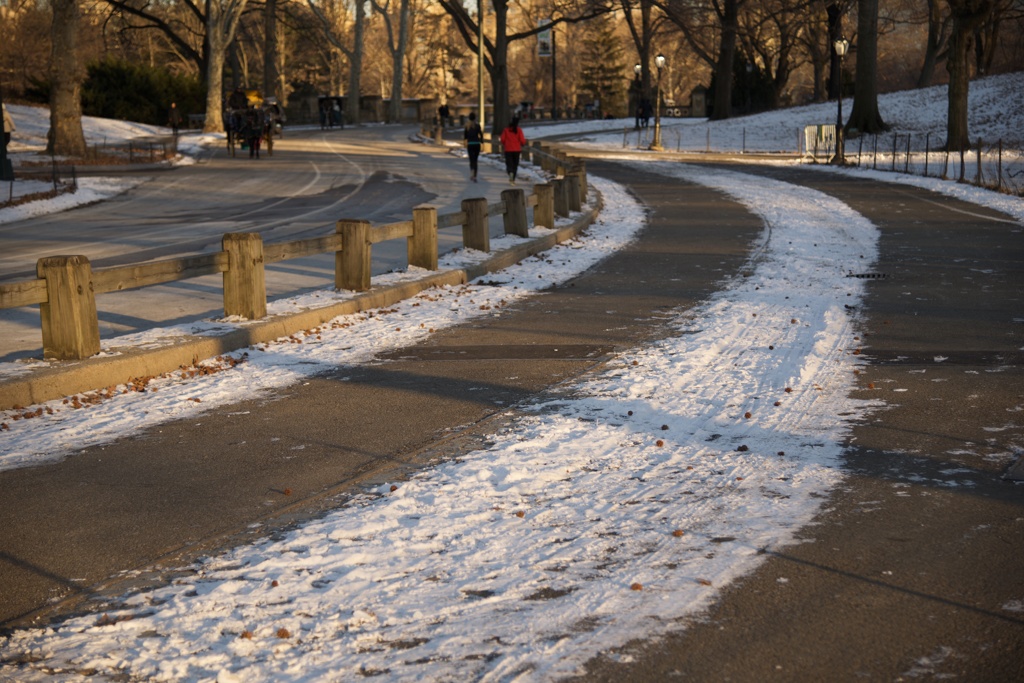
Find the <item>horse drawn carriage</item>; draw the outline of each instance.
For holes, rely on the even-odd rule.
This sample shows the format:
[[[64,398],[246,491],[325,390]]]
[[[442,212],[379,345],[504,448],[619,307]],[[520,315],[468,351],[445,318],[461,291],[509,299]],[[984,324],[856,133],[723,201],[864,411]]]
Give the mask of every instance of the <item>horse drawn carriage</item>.
[[[264,142],[268,155],[273,156],[273,138],[281,136],[285,119],[283,110],[274,97],[263,98],[257,90],[245,91],[238,87],[229,97],[224,116],[228,152],[233,158],[236,154],[236,148],[249,149],[250,157],[258,157]]]

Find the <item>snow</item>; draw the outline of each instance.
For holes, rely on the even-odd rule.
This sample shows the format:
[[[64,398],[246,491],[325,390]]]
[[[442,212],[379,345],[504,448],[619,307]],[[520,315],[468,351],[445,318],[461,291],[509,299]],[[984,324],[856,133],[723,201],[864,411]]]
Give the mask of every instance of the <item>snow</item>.
[[[840,456],[851,425],[881,404],[851,398],[855,371],[871,373],[856,353],[859,330],[849,311],[860,303],[866,283],[846,273],[869,271],[877,256],[878,228],[840,201],[804,187],[736,172],[638,160],[635,168],[702,184],[732,196],[765,221],[742,276],[724,279],[718,292],[696,309],[673,311],[668,338],[620,353],[603,371],[560,388],[556,396],[520,408],[521,415],[485,449],[365,492],[335,512],[287,534],[210,558],[173,584],[126,598],[123,608],[75,618],[51,628],[16,631],[0,643],[3,658],[28,653],[25,666],[0,665],[0,673],[22,681],[85,680],[76,670],[168,681],[318,681],[376,675],[383,680],[545,681],[580,673],[586,660],[685,627],[685,621],[713,603],[722,588],[759,566],[768,551],[792,544],[843,479]],[[0,467],[44,466],[79,449],[228,404],[254,390],[271,392],[329,367],[353,365],[426,338],[435,330],[484,316],[499,316],[514,301],[572,277],[633,240],[644,225],[644,210],[622,186],[591,177],[606,204],[599,221],[580,239],[487,277],[488,284],[436,289],[382,311],[340,317],[294,343],[271,343],[218,360],[220,372],[200,377],[167,376],[154,381],[157,392],[118,394],[79,411],[53,401],[35,419],[10,420],[0,442]],[[1024,200],[931,179],[917,178],[928,189],[954,188],[967,201],[993,206],[1024,222]],[[155,344],[158,331],[130,341]],[[454,254],[447,265],[479,255]]]

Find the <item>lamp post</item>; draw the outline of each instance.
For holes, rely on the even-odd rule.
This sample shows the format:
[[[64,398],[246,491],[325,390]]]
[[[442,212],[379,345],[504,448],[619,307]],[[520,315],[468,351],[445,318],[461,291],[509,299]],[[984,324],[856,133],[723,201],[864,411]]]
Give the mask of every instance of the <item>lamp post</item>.
[[[746,76],[745,88],[746,92],[746,102],[745,113],[750,114],[752,110],[752,96],[751,98],[753,64],[751,62],[747,62],[745,66]]]
[[[844,165],[845,159],[842,107],[842,78],[841,74],[843,58],[847,52],[849,47],[849,42],[844,37],[840,37],[833,44],[834,51],[838,58],[839,88],[837,94],[836,149],[836,153],[832,161],[835,165]]]
[[[14,181],[13,165],[7,156],[7,144],[6,135],[0,139],[0,180],[7,181]],[[5,125],[0,124],[0,132],[6,133]],[[0,89],[0,109],[3,104],[2,97],[2,89]]]
[[[641,80],[642,78],[642,65],[639,63],[635,63],[634,70],[636,77],[636,82],[640,85],[637,89],[637,104],[634,112],[635,116],[635,129],[640,131],[641,123],[641,111],[643,104],[643,88]]]
[[[650,146],[651,150],[662,151],[661,137],[660,116],[661,84],[661,80],[662,70],[666,63],[666,59],[663,54],[659,54],[655,57],[655,62],[658,71],[657,86],[655,97],[656,98],[655,121],[655,127],[653,141]]]
[[[484,57],[484,4],[483,0],[477,0],[478,30],[477,40],[478,44],[477,66],[478,76],[477,82],[478,94],[478,120],[482,132],[485,127],[485,107],[484,84],[484,78],[483,74],[485,66]]]

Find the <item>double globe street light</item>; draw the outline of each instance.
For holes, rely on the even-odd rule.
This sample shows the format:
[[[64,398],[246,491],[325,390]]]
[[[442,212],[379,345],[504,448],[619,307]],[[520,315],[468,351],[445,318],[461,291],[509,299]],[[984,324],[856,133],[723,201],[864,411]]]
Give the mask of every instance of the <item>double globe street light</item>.
[[[653,139],[648,149],[662,151],[661,137],[660,116],[661,86],[661,78],[662,70],[666,64],[666,58],[660,52],[655,58],[655,63],[658,71],[657,84],[655,118],[655,127]],[[638,62],[634,67],[634,71],[639,79],[642,72],[642,65]],[[637,127],[639,127],[639,111],[638,118]]]

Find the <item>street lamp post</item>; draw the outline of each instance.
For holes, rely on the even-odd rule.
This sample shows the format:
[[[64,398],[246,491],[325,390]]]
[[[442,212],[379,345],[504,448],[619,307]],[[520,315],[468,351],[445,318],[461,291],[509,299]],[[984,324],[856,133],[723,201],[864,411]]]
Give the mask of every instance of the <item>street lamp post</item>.
[[[477,66],[478,74],[477,86],[478,90],[478,120],[482,132],[485,127],[485,106],[484,83],[484,70],[485,66],[484,59],[484,4],[483,0],[477,0],[478,30],[477,40],[478,44]]]
[[[661,80],[662,70],[666,63],[666,59],[663,54],[659,54],[655,57],[655,62],[658,71],[657,86],[655,97],[656,98],[655,121],[655,127],[653,141],[650,147],[651,150],[660,151],[663,149],[661,141],[660,111],[661,91]]]
[[[644,97],[642,82],[637,91],[638,100],[635,112],[635,126],[636,130],[640,130],[641,124],[641,111],[643,104]],[[641,82],[642,66],[640,63],[635,63],[634,70],[636,76],[637,82]]]
[[[842,107],[842,61],[849,48],[849,42],[843,37],[841,37],[833,43],[833,47],[838,59],[839,87],[837,94],[837,110],[836,135],[836,153],[833,159],[833,164],[842,165],[845,163],[845,158]]]

